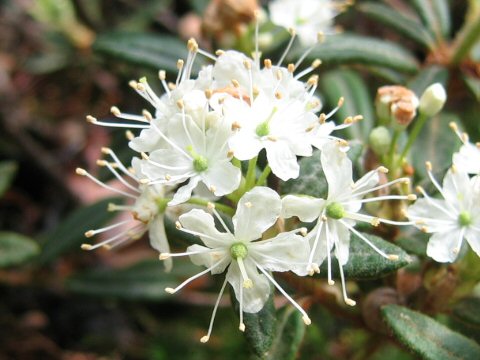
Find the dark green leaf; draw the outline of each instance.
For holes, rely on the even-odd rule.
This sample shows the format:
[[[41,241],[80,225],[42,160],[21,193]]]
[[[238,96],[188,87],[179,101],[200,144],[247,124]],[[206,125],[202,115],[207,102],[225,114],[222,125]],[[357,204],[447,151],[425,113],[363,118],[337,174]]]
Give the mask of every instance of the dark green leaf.
[[[201,15],[203,14],[207,6],[210,2],[209,0],[189,0],[189,3],[190,5],[195,11],[196,12]]]
[[[387,254],[398,255],[398,260],[390,260],[383,257],[374,250],[363,240],[354,234],[351,235],[349,260],[343,268],[346,277],[352,279],[368,279],[381,277],[397,270],[409,264],[411,260],[408,254],[400,248],[374,235],[363,233],[363,235],[378,248]],[[332,275],[339,278],[338,263],[334,257],[332,259]],[[320,276],[326,276],[327,272],[327,263],[325,260],[320,268]]]
[[[281,183],[281,193],[286,194],[301,194],[324,198],[327,196],[328,185],[322,169],[320,160],[321,152],[319,151],[315,151],[311,157],[306,157],[300,160],[300,174],[298,178]]]
[[[137,65],[144,66],[156,70],[163,69],[172,73],[174,78],[177,72],[176,63],[179,58],[184,58],[187,54],[186,43],[174,37],[165,35],[145,33],[123,32],[117,31],[99,35],[92,48],[99,53]],[[196,59],[196,64],[195,69],[199,68],[200,59]]]
[[[434,172],[441,174],[452,164],[452,156],[459,146],[459,141],[456,135],[449,128],[449,123],[453,121],[460,123],[459,119],[455,114],[440,113],[440,114],[428,120],[412,147],[411,154],[414,154],[411,159],[412,163],[419,178],[423,178],[427,175],[424,162],[429,161],[432,163]]]
[[[382,312],[385,320],[395,336],[400,342],[408,347],[424,359],[441,360],[454,359],[475,360],[480,358],[480,346],[473,341],[460,334],[453,331],[431,318],[420,313],[397,305],[388,305],[382,308]]]
[[[422,69],[408,84],[408,88],[415,92],[417,96],[421,96],[427,87],[433,84],[438,82],[442,84],[446,89],[449,75],[447,69],[443,67],[434,65]]]
[[[289,305],[282,309],[277,316],[277,329],[274,341],[266,357],[267,360],[292,360],[297,357],[297,353],[303,339],[305,332],[305,325],[301,313],[292,306]]]
[[[449,3],[448,0],[435,0],[431,2],[437,21],[439,25],[440,31],[444,38],[449,38],[451,31],[451,24]]]
[[[449,26],[449,25],[444,18],[443,10],[439,10],[442,6],[433,4],[438,1],[441,2],[445,2],[445,0],[410,0],[410,1],[422,20],[422,21],[434,37],[443,38],[442,34],[444,34]],[[442,24],[441,22],[445,22]],[[447,6],[449,5],[442,5]]]
[[[406,80],[406,76],[398,71],[387,68],[376,66],[364,66],[368,72],[392,84],[405,84]]]
[[[386,41],[369,37],[345,33],[340,35],[330,36],[326,38],[325,42],[315,48],[308,57],[311,60],[319,58],[326,64],[331,64],[335,65],[342,64],[351,64],[355,63],[369,65],[376,65],[382,67],[389,68],[408,73],[415,73],[418,69],[418,63],[413,54],[404,48],[396,44]],[[297,59],[304,50],[292,51],[292,58]]]
[[[329,105],[333,107],[337,104],[339,98],[344,97],[345,101],[343,106],[339,109],[335,117],[337,121],[342,121],[349,116],[359,115],[363,115],[364,119],[358,123],[346,129],[350,138],[367,141],[369,134],[374,122],[374,112],[372,106],[372,100],[367,87],[364,81],[356,72],[349,70],[337,70],[326,73],[322,76],[320,81],[320,85]]]
[[[10,186],[11,182],[12,182],[15,175],[18,167],[16,163],[12,161],[3,161],[5,162],[0,162],[0,198]]]
[[[428,240],[427,234],[418,231],[408,236],[402,237],[394,242],[403,249],[410,253],[420,256],[426,256],[426,251]]]
[[[470,337],[474,339],[480,343],[480,298],[476,297],[471,297],[460,300],[454,307],[450,319],[452,327],[465,335]]]
[[[117,199],[111,198],[100,201],[92,205],[77,210],[72,213],[52,232],[42,237],[44,239],[43,248],[38,260],[41,264],[52,261],[64,253],[74,249],[80,250],[80,245],[85,242],[85,238],[84,234],[86,231],[100,227],[113,217],[115,214],[107,211],[107,204]]]
[[[126,300],[150,300],[155,301],[162,300],[170,296],[165,290],[166,287],[173,287],[179,283],[181,278],[193,275],[198,268],[190,263],[184,262],[180,262],[174,264],[174,270],[170,273],[165,273],[163,263],[159,260],[146,260],[124,269],[97,269],[78,274],[68,279],[66,285],[73,292],[85,295],[93,296],[114,298]]]
[[[275,308],[273,300],[274,296],[272,293],[262,309],[257,313],[243,313],[245,328],[244,334],[246,339],[254,354],[261,358],[265,357],[273,342],[275,336],[276,320]],[[239,305],[232,288],[230,292],[232,303],[236,313],[238,314],[239,310]]]
[[[412,17],[381,3],[367,2],[359,5],[357,8],[368,16],[381,22],[389,28],[395,30],[428,49],[433,48],[434,40],[431,35],[416,18]]]
[[[6,267],[21,264],[38,254],[39,250],[38,244],[33,240],[23,235],[12,232],[6,232],[2,231],[0,234],[0,267]]]

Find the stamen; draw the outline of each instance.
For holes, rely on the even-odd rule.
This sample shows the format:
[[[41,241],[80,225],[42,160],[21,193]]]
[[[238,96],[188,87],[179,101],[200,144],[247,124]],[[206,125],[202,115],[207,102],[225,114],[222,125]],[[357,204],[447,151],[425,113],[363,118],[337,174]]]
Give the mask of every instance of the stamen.
[[[110,155],[119,168],[124,174],[128,176],[134,180],[138,182],[138,180],[123,164],[119,159],[113,150],[109,148],[105,147],[104,146],[101,150],[103,154]]]
[[[313,260],[314,254],[317,248],[320,236],[324,221],[320,221],[319,227],[317,231],[313,245],[311,249],[310,255],[308,261],[307,269],[309,269],[309,274],[312,276],[318,266],[318,265],[313,263]]]
[[[213,240],[218,241],[218,239],[206,234],[191,230],[184,228],[178,220],[176,223],[176,228],[181,231],[192,235],[209,239]]]
[[[180,80],[180,79],[182,75],[182,70],[184,66],[184,60],[182,59],[178,59],[177,62],[176,66],[178,70],[177,79],[176,77],[175,87],[178,87]]]
[[[85,232],[85,237],[90,238],[96,235],[97,234],[102,233],[106,231],[110,230],[123,225],[131,221],[132,220],[125,220],[105,227],[93,230],[88,230],[90,231]]]
[[[220,223],[226,232],[232,235],[233,236],[230,230],[227,226],[223,219],[220,215],[215,208],[215,205],[212,203],[210,202],[207,204],[208,210],[209,208]]]
[[[432,171],[432,164],[428,161],[427,160],[426,165],[427,173],[432,183],[442,196],[445,200],[447,200],[447,198],[442,188],[434,177]],[[455,208],[449,201],[445,201],[452,211],[457,211]]]
[[[124,185],[128,188],[135,192],[140,193],[142,192],[137,188],[128,183],[112,166],[110,163],[104,160],[98,160],[97,163],[100,166],[106,166],[113,175]]]
[[[159,135],[170,145],[190,160],[193,161],[193,159],[188,153],[183,150],[176,144],[172,141],[166,136],[163,133],[156,125],[156,124],[152,122],[151,124],[152,126]]]
[[[346,286],[343,268],[339,261],[339,270],[341,279],[342,287],[342,291],[344,300],[347,305],[351,306],[355,306],[356,304],[356,302],[348,297],[347,293],[346,292]]]
[[[243,287],[247,288],[251,288],[253,287],[253,283],[251,279],[248,276],[245,266],[241,257],[237,257],[236,260],[238,264],[242,278],[243,278]]]
[[[118,189],[112,187],[102,182],[90,174],[85,170],[81,168],[77,168],[76,171],[77,175],[85,176],[94,182],[98,185],[102,187],[112,191],[123,195],[134,199],[138,199],[136,198],[138,197]]]
[[[366,203],[378,201],[391,200],[407,200],[412,201],[416,200],[416,195],[414,194],[410,194],[406,195],[390,195],[374,197],[362,199],[346,201],[342,202],[342,204],[361,203]]]
[[[193,251],[178,253],[162,253],[159,255],[159,259],[161,260],[165,260],[170,258],[173,257],[177,257],[188,256],[192,255],[210,253],[220,251],[217,249],[210,249],[208,250],[203,250]]]
[[[326,233],[325,237],[326,235],[327,261],[327,273],[328,283],[329,285],[333,285],[335,283],[332,278],[331,261],[331,249],[330,244],[328,224],[328,219],[326,222],[325,220]]]
[[[303,308],[289,296],[286,292],[273,278],[266,270],[262,268],[259,264],[255,263],[257,267],[267,278],[287,299],[303,316],[302,317],[303,320],[306,325],[310,325],[311,321],[307,314]]]
[[[316,59],[312,62],[311,66],[308,67],[296,75],[294,75],[296,76],[293,78],[297,80],[310,73],[320,66],[322,63],[320,59]],[[296,66],[295,67],[296,69]]]
[[[219,304],[224,292],[227,283],[227,279],[225,279],[222,286],[216,301],[215,304],[212,314],[207,335],[204,336],[199,340],[203,343],[207,343],[211,335],[216,314]]]
[[[164,70],[159,70],[159,71],[158,75],[165,92],[166,92],[170,99],[171,93],[166,81],[166,71]]]
[[[165,291],[170,294],[174,294],[175,293],[191,282],[200,277],[211,271],[223,261],[225,260],[222,258],[217,262],[210,267],[191,277],[186,280],[179,285],[175,288],[171,288],[169,287],[165,288]]]
[[[289,42],[285,50],[277,64],[277,66],[281,66],[284,60],[291,48],[296,36],[296,33],[294,29],[292,27],[289,31],[291,35],[291,37]]]
[[[317,35],[317,42],[305,50],[305,51],[301,56],[297,62],[296,61],[295,65],[296,70],[301,64],[304,60],[317,45],[321,44],[324,40],[324,36],[323,32],[318,32]]]
[[[240,286],[239,293],[240,291],[239,307],[239,330],[243,332],[245,331],[245,325],[243,322],[243,287],[245,286]]]
[[[132,124],[119,123],[111,122],[98,121],[97,119],[92,116],[88,115],[86,118],[87,122],[89,122],[96,125],[108,127],[132,128],[144,129],[148,129],[149,127],[148,125]]]

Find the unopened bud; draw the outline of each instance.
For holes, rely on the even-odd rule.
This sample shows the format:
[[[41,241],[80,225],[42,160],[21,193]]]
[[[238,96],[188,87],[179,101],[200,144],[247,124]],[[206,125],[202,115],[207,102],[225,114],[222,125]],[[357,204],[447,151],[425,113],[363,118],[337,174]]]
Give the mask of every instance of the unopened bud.
[[[404,128],[409,125],[416,115],[416,111],[419,101],[415,94],[407,88],[402,86],[383,86],[377,90],[376,109],[380,124],[387,125],[391,123],[395,127]]]
[[[420,103],[419,108],[420,113],[429,117],[434,116],[441,111],[447,99],[447,95],[443,85],[439,83],[436,83],[431,85],[425,90],[420,99]]]
[[[370,146],[375,153],[380,156],[381,155],[387,153],[390,147],[391,141],[391,136],[389,131],[385,126],[381,126],[374,128],[371,132],[369,136],[369,142]]]

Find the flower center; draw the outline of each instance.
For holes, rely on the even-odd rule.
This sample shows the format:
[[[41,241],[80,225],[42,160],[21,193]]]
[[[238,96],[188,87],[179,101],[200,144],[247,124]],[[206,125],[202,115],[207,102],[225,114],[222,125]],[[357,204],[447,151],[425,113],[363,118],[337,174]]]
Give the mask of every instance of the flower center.
[[[274,107],[271,112],[267,119],[258,125],[257,126],[255,131],[257,136],[262,137],[269,135],[270,131],[269,123],[276,112],[278,110],[277,107]]]
[[[326,216],[330,218],[337,219],[342,219],[345,215],[345,210],[342,204],[341,204],[337,202],[334,202],[327,205],[326,210]]]
[[[230,247],[230,251],[231,257],[235,260],[241,259],[245,259],[246,258],[248,254],[248,250],[246,245],[242,243],[238,242],[239,243],[235,243]]]
[[[167,205],[170,200],[168,199],[163,198],[159,198],[155,200],[157,201],[156,202],[158,207],[158,211],[160,214],[165,212],[166,209],[168,205]]]
[[[458,219],[459,226],[466,227],[472,224],[472,218],[469,212],[463,211],[459,214]]]
[[[193,166],[196,172],[202,172],[208,169],[208,161],[204,156],[200,155],[196,155],[193,160]]]

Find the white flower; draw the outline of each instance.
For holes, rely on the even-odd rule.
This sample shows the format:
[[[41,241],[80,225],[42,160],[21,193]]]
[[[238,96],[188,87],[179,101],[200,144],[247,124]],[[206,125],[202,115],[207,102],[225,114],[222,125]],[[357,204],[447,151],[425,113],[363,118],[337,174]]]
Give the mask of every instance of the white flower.
[[[304,259],[308,256],[309,250],[308,242],[301,236],[295,234],[299,231],[281,233],[271,239],[261,240],[262,234],[269,228],[274,225],[281,212],[281,201],[279,195],[274,191],[265,187],[255,187],[244,195],[239,201],[236,214],[233,218],[233,232],[230,231],[214,208],[210,207],[218,220],[223,226],[225,232],[219,232],[215,226],[214,217],[202,210],[195,209],[186,214],[180,216],[177,228],[185,232],[199,236],[205,245],[195,245],[188,247],[186,253],[172,254],[161,254],[160,259],[168,259],[172,256],[181,256],[188,255],[194,264],[205,266],[207,269],[188,279],[175,288],[166,288],[167,292],[174,293],[195,279],[209,272],[216,274],[222,273],[228,268],[223,285],[214,308],[207,336],[202,337],[201,342],[207,342],[210,336],[217,308],[227,282],[232,286],[240,306],[240,322],[239,329],[244,332],[243,312],[256,313],[262,309],[270,294],[270,282],[302,313],[305,324],[310,324],[310,319],[305,312],[279,285],[268,272],[273,271],[292,271],[301,276],[306,275]]]
[[[344,4],[337,1],[327,0],[276,0],[269,3],[269,9],[271,21],[275,24],[289,29],[294,29],[298,34],[300,40],[303,46],[310,46],[316,42],[316,35],[318,32],[329,33],[334,33],[334,18],[342,8]]]
[[[460,148],[459,152],[453,154],[453,163],[460,171],[464,171],[470,174],[480,174],[480,143],[472,144],[469,140],[468,134],[460,132],[456,123],[452,122],[451,121],[450,126],[455,132],[463,144]]]
[[[408,178],[402,178],[380,185],[378,172],[386,172],[385,168],[381,167],[376,170],[369,172],[356,182],[352,182],[352,164],[345,152],[341,150],[341,143],[330,142],[324,146],[321,156],[322,167],[328,184],[328,196],[326,200],[317,198],[288,195],[282,199],[283,208],[282,216],[286,218],[296,216],[302,221],[309,222],[316,221],[316,225],[307,236],[310,242],[311,250],[308,260],[308,269],[311,274],[319,271],[319,266],[327,257],[328,265],[328,282],[333,285],[331,270],[331,252],[334,248],[336,258],[338,258],[344,298],[345,302],[350,305],[355,305],[354,301],[348,298],[345,289],[345,281],[342,267],[348,262],[349,254],[350,232],[355,234],[369,245],[382,256],[391,260],[396,260],[398,256],[385,254],[354,228],[356,221],[368,222],[376,226],[381,222],[389,224],[407,224],[402,222],[396,222],[360,213],[363,203],[393,199],[414,199],[415,195],[398,195],[376,196],[364,199],[364,196],[378,190],[400,182],[408,182]]]
[[[447,95],[445,89],[441,83],[434,83],[427,88],[421,96],[419,103],[419,112],[425,115],[430,117],[434,116],[442,110],[447,99]]]
[[[201,181],[217,196],[228,194],[237,189],[240,183],[241,171],[231,163],[231,155],[227,148],[227,142],[232,132],[230,126],[222,119],[211,126],[207,128],[207,118],[213,113],[206,109],[200,114],[201,120],[194,119],[185,112],[182,104],[182,112],[175,115],[168,121],[168,137],[165,138],[168,143],[169,147],[152,151],[149,156],[142,154],[146,160],[142,170],[149,180],[150,184],[162,183],[167,184],[177,184],[188,180],[187,184],[179,188],[169,205],[176,205],[186,201],[190,198],[192,192]]]
[[[427,163],[428,176],[441,195],[444,199],[431,198],[421,187],[417,188],[425,197],[418,200],[412,205],[408,207],[407,216],[416,222],[416,226],[425,232],[433,234],[429,240],[427,248],[427,255],[439,262],[451,262],[455,261],[461,248],[464,237],[476,254],[480,256],[480,179],[478,175],[470,179],[467,173],[454,166],[448,171],[443,181],[442,188],[432,175],[431,164]]]
[[[127,212],[130,219],[121,221],[100,229],[90,230],[84,234],[87,238],[119,228],[121,231],[94,245],[82,244],[82,250],[93,250],[101,247],[109,249],[127,242],[140,239],[148,230],[151,246],[161,253],[169,251],[169,245],[164,226],[164,215],[172,210],[167,205],[169,191],[162,185],[149,186],[141,184],[140,160],[134,157],[132,161],[132,169],[127,169],[119,160],[115,153],[107,147],[101,150],[112,157],[113,163],[103,160],[99,160],[97,165],[107,167],[112,174],[119,180],[126,190],[121,190],[106,184],[94,177],[84,169],[78,168],[77,174],[88,177],[97,184],[129,199],[134,202],[128,205],[109,204],[108,211],[118,211]],[[165,265],[166,270],[171,271],[172,263],[170,259]]]

